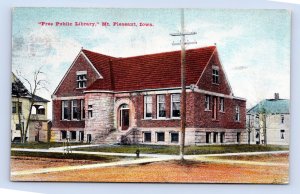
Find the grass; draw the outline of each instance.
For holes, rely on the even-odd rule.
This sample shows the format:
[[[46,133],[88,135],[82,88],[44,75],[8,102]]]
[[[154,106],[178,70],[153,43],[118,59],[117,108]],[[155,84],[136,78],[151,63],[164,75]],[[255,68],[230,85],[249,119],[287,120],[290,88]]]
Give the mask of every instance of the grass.
[[[67,154],[59,153],[39,152],[27,152],[15,151],[11,151],[11,156],[20,156],[33,157],[44,158],[63,159],[84,160],[90,160],[106,162],[113,162],[118,161],[125,158],[125,157],[114,156],[92,155],[81,154],[71,153]]]
[[[254,161],[262,161],[267,160],[271,162],[276,161],[283,161],[289,157],[289,154],[276,154],[278,155],[270,154],[263,154],[259,155],[248,155],[226,156],[214,156],[209,158],[217,159],[234,160]]]
[[[194,146],[185,146],[185,155],[208,154],[227,153],[250,152],[273,151],[289,150],[288,146],[284,146],[270,145],[266,146],[262,145],[246,145],[216,145]],[[135,153],[138,148],[141,153],[154,154],[170,154],[174,155],[179,154],[179,146],[169,146],[149,145],[119,145],[115,146],[96,147],[78,148],[73,150],[100,152],[130,153]]]
[[[12,141],[11,146],[11,148],[20,148],[37,149],[47,149],[51,147],[61,147],[63,146],[63,142],[52,142],[48,143],[44,142],[27,142],[23,144],[21,143],[13,143]],[[68,143],[72,146],[77,145],[86,145],[87,143],[72,142]]]

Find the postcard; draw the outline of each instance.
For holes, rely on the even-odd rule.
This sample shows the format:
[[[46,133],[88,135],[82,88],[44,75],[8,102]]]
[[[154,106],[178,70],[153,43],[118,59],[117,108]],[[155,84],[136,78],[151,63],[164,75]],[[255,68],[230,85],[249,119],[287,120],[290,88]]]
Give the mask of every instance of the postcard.
[[[192,9],[53,8],[14,7],[12,11],[11,134],[11,181],[91,182],[182,183],[232,183],[289,184],[290,81],[291,12],[287,10],[278,10]]]

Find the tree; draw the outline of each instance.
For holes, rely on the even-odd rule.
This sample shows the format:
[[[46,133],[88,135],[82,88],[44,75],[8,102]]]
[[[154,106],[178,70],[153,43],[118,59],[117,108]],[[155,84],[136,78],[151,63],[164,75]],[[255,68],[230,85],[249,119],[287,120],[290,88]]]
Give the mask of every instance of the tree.
[[[250,118],[254,115],[248,114],[247,113],[248,120],[247,125],[248,139],[248,143],[250,146],[250,139],[251,141],[250,137],[253,127],[253,120]]]
[[[42,70],[42,66],[35,70],[34,70],[32,79],[28,79],[30,78],[24,76],[21,72],[17,71],[18,75],[22,81],[20,80],[18,84],[22,84],[23,86],[27,91],[27,95],[29,99],[29,113],[27,118],[26,119],[26,126],[21,127],[21,143],[25,143],[26,141],[26,135],[28,131],[33,106],[36,101],[36,93],[41,90],[43,89],[47,90],[47,88],[46,86],[48,82],[44,79],[43,80],[43,75],[45,74]],[[20,90],[16,90],[17,93],[16,96],[20,96],[18,99],[18,103],[19,102],[19,98],[23,95],[24,97],[23,92],[20,88]],[[27,90],[25,86],[24,87],[22,80],[23,81],[28,85],[29,89],[29,91]],[[19,114],[19,124],[23,125],[20,122],[21,121],[20,116],[20,112]]]
[[[261,126],[263,129],[263,138],[264,136],[263,143],[265,145],[267,145],[267,135],[266,120],[266,115],[267,113],[265,108],[262,108],[259,113],[259,115],[261,122]]]

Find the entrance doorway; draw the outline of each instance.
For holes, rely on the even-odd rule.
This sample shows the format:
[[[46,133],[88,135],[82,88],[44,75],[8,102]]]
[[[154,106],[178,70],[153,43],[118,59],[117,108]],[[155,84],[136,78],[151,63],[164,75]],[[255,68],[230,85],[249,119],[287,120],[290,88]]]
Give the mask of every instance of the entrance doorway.
[[[129,127],[129,108],[127,104],[124,104],[120,106],[120,113],[119,111],[120,123],[119,121],[121,129],[122,130],[127,130]]]

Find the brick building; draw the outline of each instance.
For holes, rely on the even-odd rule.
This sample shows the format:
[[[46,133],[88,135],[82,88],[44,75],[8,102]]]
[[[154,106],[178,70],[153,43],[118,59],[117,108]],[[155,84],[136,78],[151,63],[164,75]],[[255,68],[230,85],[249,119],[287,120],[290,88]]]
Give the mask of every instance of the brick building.
[[[53,124],[51,137],[52,141],[65,141],[66,137],[73,141],[79,141],[101,143],[116,143],[120,142],[152,144],[178,144],[180,137],[180,94],[181,90],[180,67],[180,51],[176,51],[122,58],[112,57],[82,49],[77,56],[54,92],[52,96],[53,104]],[[245,130],[246,110],[246,100],[234,96],[227,78],[218,56],[218,52],[215,46],[186,50],[187,113],[186,144],[195,145],[210,143],[240,143],[247,140],[247,135]]]

